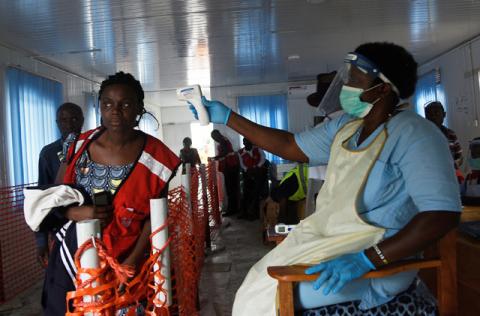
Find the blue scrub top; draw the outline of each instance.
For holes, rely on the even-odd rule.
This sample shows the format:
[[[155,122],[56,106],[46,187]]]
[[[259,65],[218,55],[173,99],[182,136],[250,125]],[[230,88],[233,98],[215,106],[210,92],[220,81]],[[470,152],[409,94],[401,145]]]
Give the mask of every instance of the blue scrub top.
[[[385,238],[392,236],[405,226],[417,213],[425,211],[461,211],[461,205],[459,187],[455,174],[454,163],[451,156],[446,138],[435,125],[409,110],[404,110],[392,117],[386,124],[388,136],[382,152],[372,168],[358,206],[362,218],[373,225],[386,228]],[[313,166],[317,165],[328,164],[330,153],[330,149],[337,131],[347,123],[356,118],[345,114],[313,129],[295,135],[296,143],[309,159],[309,164]],[[361,307],[368,308],[382,304],[391,299],[397,293],[388,293],[382,288],[385,284],[379,280],[370,282],[370,290],[364,292]],[[358,147],[357,140],[361,130],[359,129],[349,143],[350,149],[362,149],[369,145],[386,125],[382,124]],[[415,273],[406,273],[402,279],[402,273],[395,280],[395,276],[388,281],[409,283],[414,277]]]

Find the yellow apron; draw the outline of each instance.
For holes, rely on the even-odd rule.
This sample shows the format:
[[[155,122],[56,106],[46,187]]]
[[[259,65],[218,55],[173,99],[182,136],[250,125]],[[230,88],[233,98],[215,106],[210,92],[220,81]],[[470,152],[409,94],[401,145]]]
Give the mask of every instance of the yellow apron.
[[[277,281],[267,275],[267,266],[289,265],[302,263],[314,264],[331,259],[340,255],[357,252],[378,243],[383,237],[385,229],[368,224],[359,217],[357,210],[358,200],[361,196],[370,171],[382,150],[387,137],[387,132],[385,128],[380,132],[368,147],[360,150],[348,150],[348,142],[362,125],[363,120],[356,120],[345,125],[336,135],[332,145],[325,183],[322,187],[317,199],[317,211],[299,223],[284,241],[266,255],[251,268],[236,294],[232,316],[267,316],[276,314],[275,301],[277,285]]]

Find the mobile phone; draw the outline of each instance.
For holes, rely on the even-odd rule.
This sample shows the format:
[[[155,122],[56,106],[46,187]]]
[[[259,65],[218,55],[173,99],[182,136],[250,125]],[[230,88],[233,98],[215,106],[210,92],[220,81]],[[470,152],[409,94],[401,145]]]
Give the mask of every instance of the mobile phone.
[[[100,191],[93,194],[93,204],[96,206],[106,206],[111,204],[110,192],[106,191]]]

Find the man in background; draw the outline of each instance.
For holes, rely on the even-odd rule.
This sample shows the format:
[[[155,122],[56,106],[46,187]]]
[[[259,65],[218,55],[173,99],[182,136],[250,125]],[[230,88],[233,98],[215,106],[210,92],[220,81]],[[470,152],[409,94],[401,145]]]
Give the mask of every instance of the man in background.
[[[57,110],[56,117],[56,123],[62,137],[43,147],[40,153],[39,159],[38,186],[53,184],[55,183],[57,172],[60,166],[60,162],[63,155],[63,143],[67,136],[72,133],[80,134],[84,121],[83,113],[81,107],[73,103],[67,103],[62,104]],[[37,245],[37,253],[38,259],[42,266],[46,268],[48,261],[48,232],[40,231],[35,233]]]
[[[437,101],[429,102],[425,107],[425,117],[430,121],[434,123],[442,132],[448,140],[449,146],[455,164],[455,168],[457,171],[463,162],[463,156],[462,149],[455,132],[443,125],[444,120],[446,116],[446,113],[443,106],[441,102]]]
[[[57,109],[56,120],[57,126],[61,134],[61,138],[43,147],[40,153],[39,160],[39,172],[38,185],[45,185],[54,183],[60,163],[60,159],[63,151],[63,142],[70,133],[80,134],[84,120],[83,113],[81,107],[72,103],[64,103]]]
[[[183,147],[180,152],[179,156],[182,162],[182,174],[186,174],[186,169],[185,165],[188,163],[192,166],[202,163],[201,162],[198,152],[196,148],[191,147],[192,143],[192,142],[191,138],[187,137],[186,136],[183,140]]]
[[[308,188],[308,177],[309,169],[307,163],[301,163],[286,173],[278,186],[271,190],[271,199],[279,204],[279,211],[278,222],[286,224],[298,224],[299,220],[304,219],[304,208],[299,206],[297,202],[305,200]]]
[[[228,202],[228,206],[227,210],[223,212],[222,216],[229,216],[238,212],[239,205],[238,201],[239,193],[239,160],[237,154],[233,149],[231,142],[216,129],[211,132],[211,137],[216,143],[216,156],[212,158],[219,161],[219,172],[222,172],[224,176],[226,190]]]
[[[242,174],[243,183],[242,188],[242,203],[240,218],[250,220],[254,220],[259,218],[259,203],[261,194],[267,180],[267,174],[268,170],[264,168],[265,160],[265,154],[263,150],[254,145],[245,137],[243,140],[244,147],[239,150],[238,152]]]

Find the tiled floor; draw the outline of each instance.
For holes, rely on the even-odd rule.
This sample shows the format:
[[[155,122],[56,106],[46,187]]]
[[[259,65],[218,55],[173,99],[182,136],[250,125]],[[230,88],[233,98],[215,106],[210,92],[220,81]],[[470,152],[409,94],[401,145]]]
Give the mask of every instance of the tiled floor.
[[[220,235],[216,238],[213,248],[219,249],[207,254],[200,282],[200,296],[201,316],[230,316],[236,290],[238,289],[251,266],[272,248],[263,244],[261,225],[259,221],[250,222],[227,217],[224,221]],[[40,303],[41,287],[42,283],[40,282],[10,302],[0,305],[0,316],[38,316],[42,315]]]
[[[26,291],[19,295],[14,299],[0,305],[0,316],[42,316],[42,311],[40,303],[43,281],[40,281],[32,287]]]
[[[205,262],[200,283],[200,292],[201,316],[226,316],[231,315],[231,310],[236,291],[240,286],[250,267],[267,253],[272,248],[263,244],[261,225],[259,221],[249,222],[233,218],[229,218],[224,221],[224,226],[229,226],[224,228],[216,242],[220,247],[224,246],[225,249],[207,256]]]

